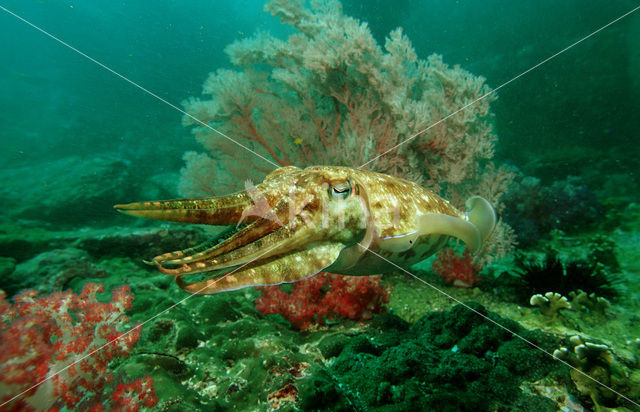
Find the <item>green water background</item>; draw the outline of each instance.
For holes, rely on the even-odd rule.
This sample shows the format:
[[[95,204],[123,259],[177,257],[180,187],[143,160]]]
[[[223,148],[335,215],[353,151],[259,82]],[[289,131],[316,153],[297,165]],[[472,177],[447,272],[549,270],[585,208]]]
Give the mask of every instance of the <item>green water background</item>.
[[[3,11],[0,15],[0,143],[0,163],[7,166],[29,165],[70,155],[93,156],[106,152],[135,163],[140,180],[163,171],[180,169],[182,152],[198,147],[187,130],[180,125],[181,114]],[[640,97],[640,13],[634,13],[500,90],[498,101],[493,105],[500,157],[527,173],[551,180],[588,172],[589,161],[592,169],[605,167],[609,173],[629,175],[631,185],[636,185]],[[210,71],[230,65],[222,49],[229,43],[259,30],[285,35],[287,29],[263,11],[260,1],[162,1],[37,1],[5,1],[1,4],[178,107],[186,97],[199,95],[204,80]],[[635,5],[634,1],[524,1],[518,2],[496,1],[379,1],[344,1],[345,13],[367,22],[379,43],[390,30],[401,25],[422,59],[434,52],[442,54],[445,61],[486,77],[489,85],[495,88],[623,14]],[[600,169],[592,176],[598,185],[607,177]],[[608,166],[597,165],[600,156],[611,158]]]

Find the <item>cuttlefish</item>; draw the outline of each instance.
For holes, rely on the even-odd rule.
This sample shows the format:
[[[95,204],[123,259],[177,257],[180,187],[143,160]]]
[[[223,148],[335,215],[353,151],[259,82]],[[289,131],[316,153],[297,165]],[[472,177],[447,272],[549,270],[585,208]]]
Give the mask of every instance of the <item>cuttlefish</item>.
[[[156,265],[160,271],[175,277],[178,285],[190,293],[209,294],[249,287],[294,282],[324,271],[346,275],[367,275],[392,271],[399,266],[405,268],[428,257],[444,246],[450,238],[461,239],[472,253],[478,251],[493,231],[497,219],[493,207],[483,197],[473,196],[466,201],[466,211],[462,212],[431,191],[409,181],[383,174],[344,167],[317,166],[304,169],[288,166],[274,170],[257,186],[247,183],[245,190],[221,197],[142,202],[116,205],[118,211],[135,216],[170,221],[214,225],[235,225],[239,230],[223,241],[215,240],[190,248],[156,256],[149,263]],[[190,283],[183,278],[196,274],[199,279]]]

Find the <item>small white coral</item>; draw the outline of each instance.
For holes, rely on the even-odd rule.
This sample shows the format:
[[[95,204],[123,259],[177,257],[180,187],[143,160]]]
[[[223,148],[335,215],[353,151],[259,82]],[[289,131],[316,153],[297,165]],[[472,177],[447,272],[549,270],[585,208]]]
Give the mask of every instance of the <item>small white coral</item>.
[[[571,309],[571,305],[567,299],[567,298],[558,293],[552,292],[547,292],[544,296],[540,294],[533,295],[530,299],[530,304],[533,306],[538,306],[542,314],[546,316],[553,317],[557,315],[559,310],[566,309]]]
[[[593,362],[603,363],[609,366],[613,361],[613,356],[611,350],[607,345],[587,342],[582,344],[575,347],[574,351],[579,359],[588,361]]]
[[[577,292],[570,292],[569,296],[571,300],[572,307],[577,310],[584,310],[591,313],[596,313],[605,314],[606,310],[610,308],[610,302],[606,298],[597,296],[596,297],[595,293],[588,294],[584,291],[579,289]]]
[[[569,344],[572,348],[572,351],[565,347],[561,347],[553,352],[554,357],[565,361],[575,367],[583,369],[591,367],[596,364],[609,367],[614,361],[614,357],[611,349],[608,345],[588,342],[578,335],[574,335],[569,338]]]
[[[571,366],[575,368],[579,368],[581,362],[577,358],[575,354],[565,347],[561,347],[553,351],[553,357],[560,360],[565,362]]]

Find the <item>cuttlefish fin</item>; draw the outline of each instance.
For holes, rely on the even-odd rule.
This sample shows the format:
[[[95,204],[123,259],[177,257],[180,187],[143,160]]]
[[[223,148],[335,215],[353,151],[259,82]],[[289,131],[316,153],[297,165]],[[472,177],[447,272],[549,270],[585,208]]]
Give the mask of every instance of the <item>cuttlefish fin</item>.
[[[497,223],[497,215],[492,205],[485,199],[479,196],[472,196],[466,200],[465,205],[467,209],[465,216],[467,220],[477,227],[480,232],[482,242],[484,243],[491,235]]]
[[[383,249],[395,252],[400,252],[410,249],[420,237],[432,235],[442,235],[454,237],[463,241],[471,253],[476,253],[492,233],[497,222],[497,216],[491,204],[485,199],[479,196],[473,196],[465,202],[468,209],[464,215],[456,216],[439,213],[428,213],[418,216],[417,229],[412,232],[380,241],[380,245]]]
[[[463,218],[453,216],[444,214],[431,213],[420,216],[418,220],[418,233],[420,236],[429,235],[448,235],[459,239],[464,242],[471,253],[475,253],[481,248],[484,241],[490,236],[494,229],[497,222],[497,218],[494,210],[490,203],[485,199],[479,196],[473,196],[467,200],[465,204],[468,209]]]
[[[188,283],[181,277],[177,277],[176,281],[179,287],[188,292],[195,294],[210,294],[239,289],[251,286],[263,286],[294,282],[312,276],[330,266],[338,257],[344,245],[340,243],[324,243],[283,255],[269,258],[264,261],[255,261],[245,266],[215,278],[200,282]]]

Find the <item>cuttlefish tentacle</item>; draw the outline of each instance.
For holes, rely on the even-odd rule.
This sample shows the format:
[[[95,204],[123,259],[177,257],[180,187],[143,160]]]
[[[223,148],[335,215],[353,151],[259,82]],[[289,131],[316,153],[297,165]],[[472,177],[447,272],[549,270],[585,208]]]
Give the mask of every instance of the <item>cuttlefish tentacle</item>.
[[[479,250],[492,232],[497,218],[491,205],[483,198],[475,196],[466,201],[467,212],[463,213],[435,194],[408,181],[377,173],[341,167],[318,166],[302,170],[294,167],[281,168],[268,175],[264,182],[254,187],[248,184],[245,191],[217,198],[135,203],[115,206],[118,211],[136,216],[183,222],[222,225],[249,224],[222,242],[207,242],[198,246],[157,256],[152,261],[161,271],[175,277],[179,286],[191,293],[209,294],[249,286],[276,284],[302,279],[326,269],[338,274],[363,275],[393,270],[395,266],[407,267],[433,254],[452,237],[462,239],[471,251]],[[212,279],[190,283],[182,277],[204,272],[211,272]]]
[[[191,261],[197,256],[211,249],[222,242],[216,237],[214,238],[190,248],[169,252],[156,256],[149,261],[144,262],[152,265],[157,264],[164,264],[177,265]]]
[[[176,265],[186,263],[182,261],[183,256],[188,261],[194,256],[196,256],[212,248],[221,243],[225,240],[236,234],[248,225],[239,226],[232,226],[225,230],[224,230],[211,239],[208,240],[195,246],[184,249],[166,253],[156,256],[150,261],[143,261],[146,263],[152,265],[159,263]]]
[[[198,260],[192,263],[184,263],[179,268],[173,269],[168,269],[163,266],[158,266],[162,272],[176,276],[188,275],[211,271],[238,266],[256,259],[265,259],[275,255],[286,253],[299,247],[303,247],[314,237],[321,241],[322,237],[316,235],[315,231],[305,228],[299,228],[302,222],[297,222],[296,227],[286,226],[282,227],[263,237],[223,254],[215,253],[215,257]]]
[[[257,263],[257,261],[228,274],[201,282],[187,283],[181,278],[176,278],[178,286],[187,292],[201,294],[211,294],[243,288],[249,286],[261,286],[295,282],[314,275],[331,265],[337,258],[343,248],[343,244],[335,243],[317,245],[312,249],[296,250],[289,254],[269,259],[264,263]]]
[[[301,170],[291,166],[278,169],[265,178],[265,182],[246,191],[234,193],[226,196],[200,199],[181,199],[164,201],[142,202],[115,205],[114,208],[120,212],[134,216],[168,221],[214,225],[236,225],[240,223],[248,223],[249,227],[238,232],[227,242],[208,241],[191,248],[169,252],[155,257],[148,264],[155,264],[163,270],[162,264],[179,265],[213,257],[217,254],[227,253],[245,243],[250,242],[269,233],[282,225],[281,220],[285,218],[288,211],[287,207],[274,207],[273,211],[270,206],[282,200],[287,185],[282,185],[282,180]],[[259,208],[268,208],[268,214]],[[175,274],[168,269],[164,273]],[[281,178],[274,183],[275,178]]]

